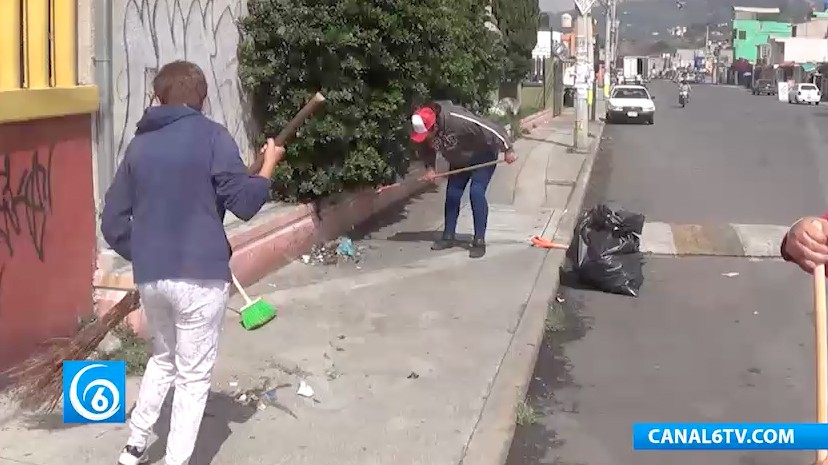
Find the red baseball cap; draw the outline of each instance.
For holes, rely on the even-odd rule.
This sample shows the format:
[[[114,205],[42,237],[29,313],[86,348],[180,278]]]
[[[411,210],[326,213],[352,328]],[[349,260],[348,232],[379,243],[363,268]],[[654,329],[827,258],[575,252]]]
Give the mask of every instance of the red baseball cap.
[[[411,118],[412,127],[411,140],[416,143],[420,143],[424,142],[428,135],[429,131],[433,128],[436,123],[436,114],[432,108],[424,107],[415,111]]]

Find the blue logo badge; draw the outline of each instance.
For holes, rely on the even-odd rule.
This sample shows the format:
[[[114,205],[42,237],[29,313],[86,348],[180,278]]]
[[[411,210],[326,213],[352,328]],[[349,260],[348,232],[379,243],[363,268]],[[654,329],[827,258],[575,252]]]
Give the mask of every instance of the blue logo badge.
[[[63,361],[63,423],[124,423],[126,419],[125,396],[126,374],[126,366],[125,361]]]

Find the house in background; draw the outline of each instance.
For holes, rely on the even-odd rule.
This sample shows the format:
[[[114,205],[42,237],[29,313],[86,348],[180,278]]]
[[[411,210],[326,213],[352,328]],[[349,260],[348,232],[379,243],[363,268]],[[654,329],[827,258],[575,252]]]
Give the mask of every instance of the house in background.
[[[675,69],[686,68],[695,66],[695,58],[699,53],[700,51],[696,49],[685,49],[681,48],[677,49],[673,56],[672,61],[673,66]]]
[[[820,66],[828,61],[828,39],[804,37],[782,37],[768,39],[768,43],[757,46],[757,61],[754,71],[755,79],[770,79],[776,82],[814,82],[821,83]]]
[[[792,24],[792,37],[801,37],[823,39],[828,38],[828,17],[822,16],[817,16],[814,14],[808,19],[810,20],[800,23]]]
[[[768,43],[768,39],[779,37],[792,37],[792,24],[779,21],[780,8],[761,8],[733,6],[733,12],[732,27],[734,55],[734,60],[745,60],[750,63],[757,63],[757,46]]]
[[[537,41],[532,53],[532,57],[534,65],[529,77],[529,81],[540,81],[543,74],[544,64],[544,60],[549,59],[556,51],[560,56],[560,47],[557,45],[562,43],[562,34],[560,31],[548,30],[537,30]],[[568,48],[564,52],[568,58],[569,53]]]

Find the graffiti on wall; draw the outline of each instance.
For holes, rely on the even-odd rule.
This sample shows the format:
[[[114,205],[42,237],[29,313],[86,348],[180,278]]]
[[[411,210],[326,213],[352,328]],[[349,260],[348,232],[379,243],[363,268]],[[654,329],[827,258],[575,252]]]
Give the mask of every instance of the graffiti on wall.
[[[13,258],[18,247],[29,246],[33,248],[38,259],[43,263],[46,258],[45,239],[46,228],[52,205],[52,184],[51,180],[53,147],[49,147],[43,154],[38,149],[28,153],[6,154],[0,154],[0,250],[4,250],[8,253],[9,259]],[[7,264],[3,262],[0,266],[0,292],[2,292],[3,280]]]
[[[78,318],[89,315],[93,308],[91,287],[96,261],[96,223],[93,185],[92,120],[89,113],[0,125],[0,371],[38,349],[38,344],[49,338],[71,334],[76,328]]]
[[[211,118],[227,127],[244,154],[251,147],[248,135],[249,113],[245,96],[238,79],[237,49],[240,35],[235,21],[244,14],[246,0],[129,0],[125,2],[116,2],[114,28],[113,62],[115,81],[115,106],[114,111],[115,137],[118,161],[122,158],[127,145],[133,136],[137,123],[150,103],[152,92],[152,80],[160,67],[169,62],[184,58],[199,65],[207,77],[209,89],[204,111]]]
[[[21,239],[33,247],[39,260],[45,261],[45,244],[44,240],[47,222],[52,203],[51,182],[52,148],[44,154],[36,150],[27,155],[17,154],[13,157],[9,154],[0,154],[0,247],[6,249],[10,257],[14,256],[15,249]],[[26,163],[23,169],[12,169],[12,163]]]

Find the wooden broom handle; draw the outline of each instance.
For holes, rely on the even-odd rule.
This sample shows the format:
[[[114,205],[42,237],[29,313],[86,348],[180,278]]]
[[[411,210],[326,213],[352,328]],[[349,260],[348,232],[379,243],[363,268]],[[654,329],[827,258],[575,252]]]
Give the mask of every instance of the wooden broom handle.
[[[434,179],[436,179],[460,173],[474,170],[488,166],[490,166],[505,162],[505,159],[496,160],[470,166],[435,174]],[[398,182],[390,185],[380,187],[376,189],[376,193],[380,193],[385,190],[398,187],[402,184]]]
[[[282,130],[274,139],[276,146],[282,146],[286,143],[288,139],[294,135],[305,121],[325,102],[325,98],[321,93],[317,92]]]
[[[466,167],[448,171],[436,174],[435,177],[436,178],[444,177],[464,172],[470,171],[489,166],[495,165],[506,161],[503,159],[499,159]]]
[[[237,278],[234,273],[231,272],[231,277],[234,285],[239,293],[241,294],[245,301],[247,305],[251,305],[252,301],[239,282]]]
[[[825,265],[818,265],[813,272],[815,333],[816,341],[816,385],[817,407],[817,423],[828,423],[828,321],[826,313],[826,284]],[[828,450],[818,450],[816,454],[816,461],[817,465],[823,465],[828,457]]]
[[[326,99],[321,93],[317,92],[302,108],[274,139],[275,145],[282,146],[294,135],[305,121],[324,103]],[[248,168],[248,172],[252,174],[258,173],[261,169],[264,160],[262,154],[257,154],[253,164]]]

